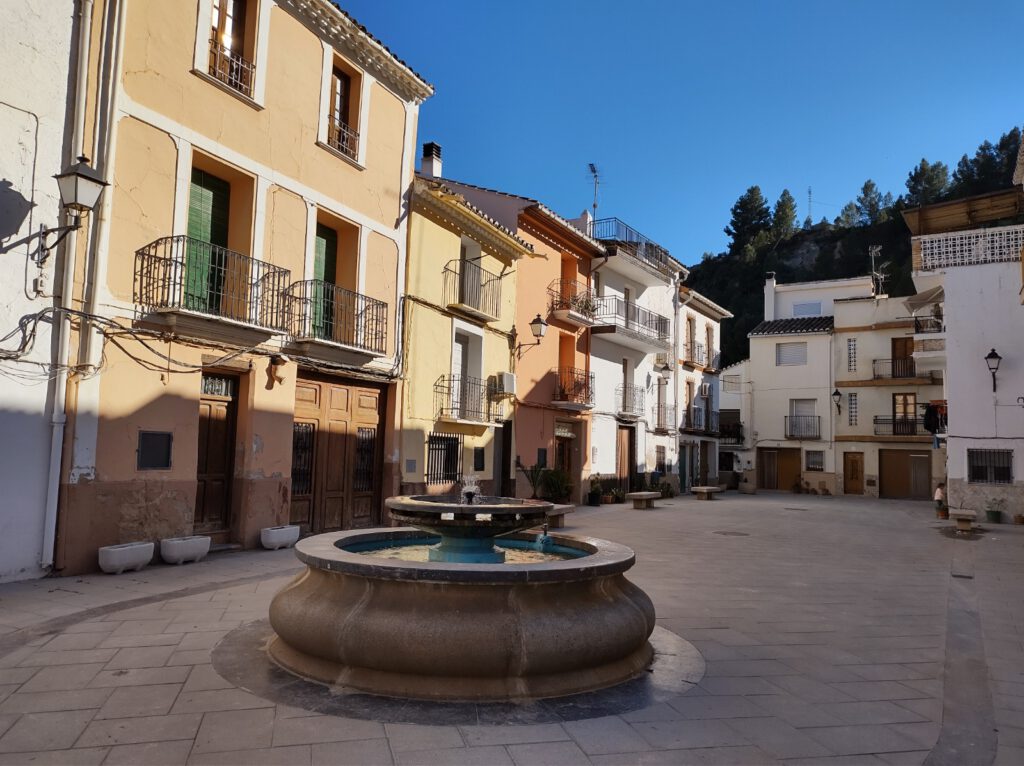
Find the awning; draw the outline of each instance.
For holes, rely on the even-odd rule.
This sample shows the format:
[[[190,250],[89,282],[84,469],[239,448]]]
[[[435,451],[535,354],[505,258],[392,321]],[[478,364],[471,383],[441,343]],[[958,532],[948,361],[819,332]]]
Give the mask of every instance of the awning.
[[[566,424],[556,423],[555,426],[555,437],[560,438],[568,438],[573,439],[577,437],[572,426]]]
[[[904,302],[905,306],[912,315],[928,305],[944,301],[944,286],[939,285],[907,298]]]

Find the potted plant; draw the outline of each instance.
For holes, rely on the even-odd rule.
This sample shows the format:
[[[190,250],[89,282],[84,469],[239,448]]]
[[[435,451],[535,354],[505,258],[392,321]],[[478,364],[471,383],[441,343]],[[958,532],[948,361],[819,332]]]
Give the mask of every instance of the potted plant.
[[[573,486],[567,473],[559,469],[544,469],[541,473],[539,481],[539,488],[541,496],[545,499],[555,503],[567,503],[572,496]]]
[[[658,486],[658,490],[661,492],[662,498],[668,499],[676,496],[676,491],[674,486],[667,480],[662,480]]]
[[[542,474],[545,470],[544,467],[536,464],[529,467],[524,466],[521,461],[517,457],[517,466],[519,470],[523,472],[531,488],[531,499],[537,499],[537,494]]]
[[[612,488],[612,497],[614,503],[621,503],[625,502],[625,494],[624,490],[619,487]]]
[[[602,490],[599,476],[592,476],[590,480],[590,488],[587,497],[588,505],[596,507],[600,506],[602,497]]]
[[[1013,514],[1013,523],[1017,525],[1024,525],[1024,513]]]
[[[1006,503],[1005,499],[990,499],[986,504],[985,512],[986,514],[986,521],[989,523],[997,524],[1002,522],[1002,512]]]

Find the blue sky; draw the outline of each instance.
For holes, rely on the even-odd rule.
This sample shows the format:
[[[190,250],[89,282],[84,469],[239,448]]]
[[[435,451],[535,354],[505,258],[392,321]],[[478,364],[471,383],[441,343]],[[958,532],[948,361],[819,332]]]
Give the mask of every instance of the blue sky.
[[[341,0],[341,5],[437,88],[420,113],[419,142],[434,140],[443,146],[445,176],[538,198],[562,214],[574,217],[593,201],[586,163],[595,162],[603,176],[598,216],[616,215],[665,246],[685,264],[696,263],[704,251],[722,251],[730,206],[749,185],[758,184],[771,202],[787,187],[798,200],[800,220],[807,214],[807,187],[813,187],[815,220],[834,217],[868,177],[895,195],[903,192],[907,173],[922,156],[954,166],[960,155],[1024,122],[1019,55],[1024,6],[1021,0],[885,2],[857,2],[853,0],[696,2],[525,0],[494,2],[486,0]]]

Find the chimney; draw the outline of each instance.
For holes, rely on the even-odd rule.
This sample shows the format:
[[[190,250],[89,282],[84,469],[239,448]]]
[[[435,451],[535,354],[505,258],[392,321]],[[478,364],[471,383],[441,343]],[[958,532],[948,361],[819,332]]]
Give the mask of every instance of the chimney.
[[[423,151],[421,161],[420,171],[421,175],[431,178],[442,178],[441,146],[433,142],[428,142],[423,145]]]
[[[775,291],[776,285],[775,272],[767,272],[764,288],[764,317],[765,321],[771,321],[775,319]]]

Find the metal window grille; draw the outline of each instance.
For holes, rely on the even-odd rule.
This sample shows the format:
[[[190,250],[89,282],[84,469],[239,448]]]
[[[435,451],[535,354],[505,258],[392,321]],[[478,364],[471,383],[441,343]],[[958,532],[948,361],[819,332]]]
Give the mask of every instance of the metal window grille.
[[[219,81],[247,97],[252,98],[255,68],[253,63],[245,58],[238,52],[221,44],[215,39],[210,39],[209,74]]]
[[[662,474],[666,474],[666,448],[660,445],[655,447],[656,459],[656,471]]]
[[[173,439],[172,433],[166,432],[140,431],[138,435],[137,460],[137,470],[166,470],[171,468],[172,447]]]
[[[501,276],[483,268],[476,261],[456,259],[448,262],[443,269],[443,286],[445,301],[448,306],[460,308],[474,313],[496,318],[500,316],[501,294]]]
[[[201,391],[203,395],[211,396],[234,397],[236,379],[224,376],[204,374],[201,380]]]
[[[858,397],[856,393],[848,393],[847,398],[848,424],[855,427],[858,423]]]
[[[377,429],[373,427],[359,427],[357,430],[355,450],[355,467],[353,487],[354,491],[371,491],[373,487]]]
[[[848,372],[855,372],[857,368],[857,343],[856,338],[849,338],[847,341],[847,356]]]
[[[428,434],[428,446],[426,480],[426,484],[435,484],[460,482],[462,478],[462,459],[463,435],[459,434],[433,433]]]
[[[315,434],[315,425],[311,423],[294,422],[293,427],[293,441],[291,474],[292,482],[292,496],[312,495]]]
[[[1013,450],[974,449],[967,449],[968,481],[972,483],[982,483],[1009,484],[1013,482],[1012,466],[1013,462]]]
[[[805,451],[805,466],[807,471],[824,471],[824,451]]]
[[[358,149],[360,136],[359,132],[342,120],[331,117],[328,122],[328,144],[333,148],[354,160],[358,158]]]

